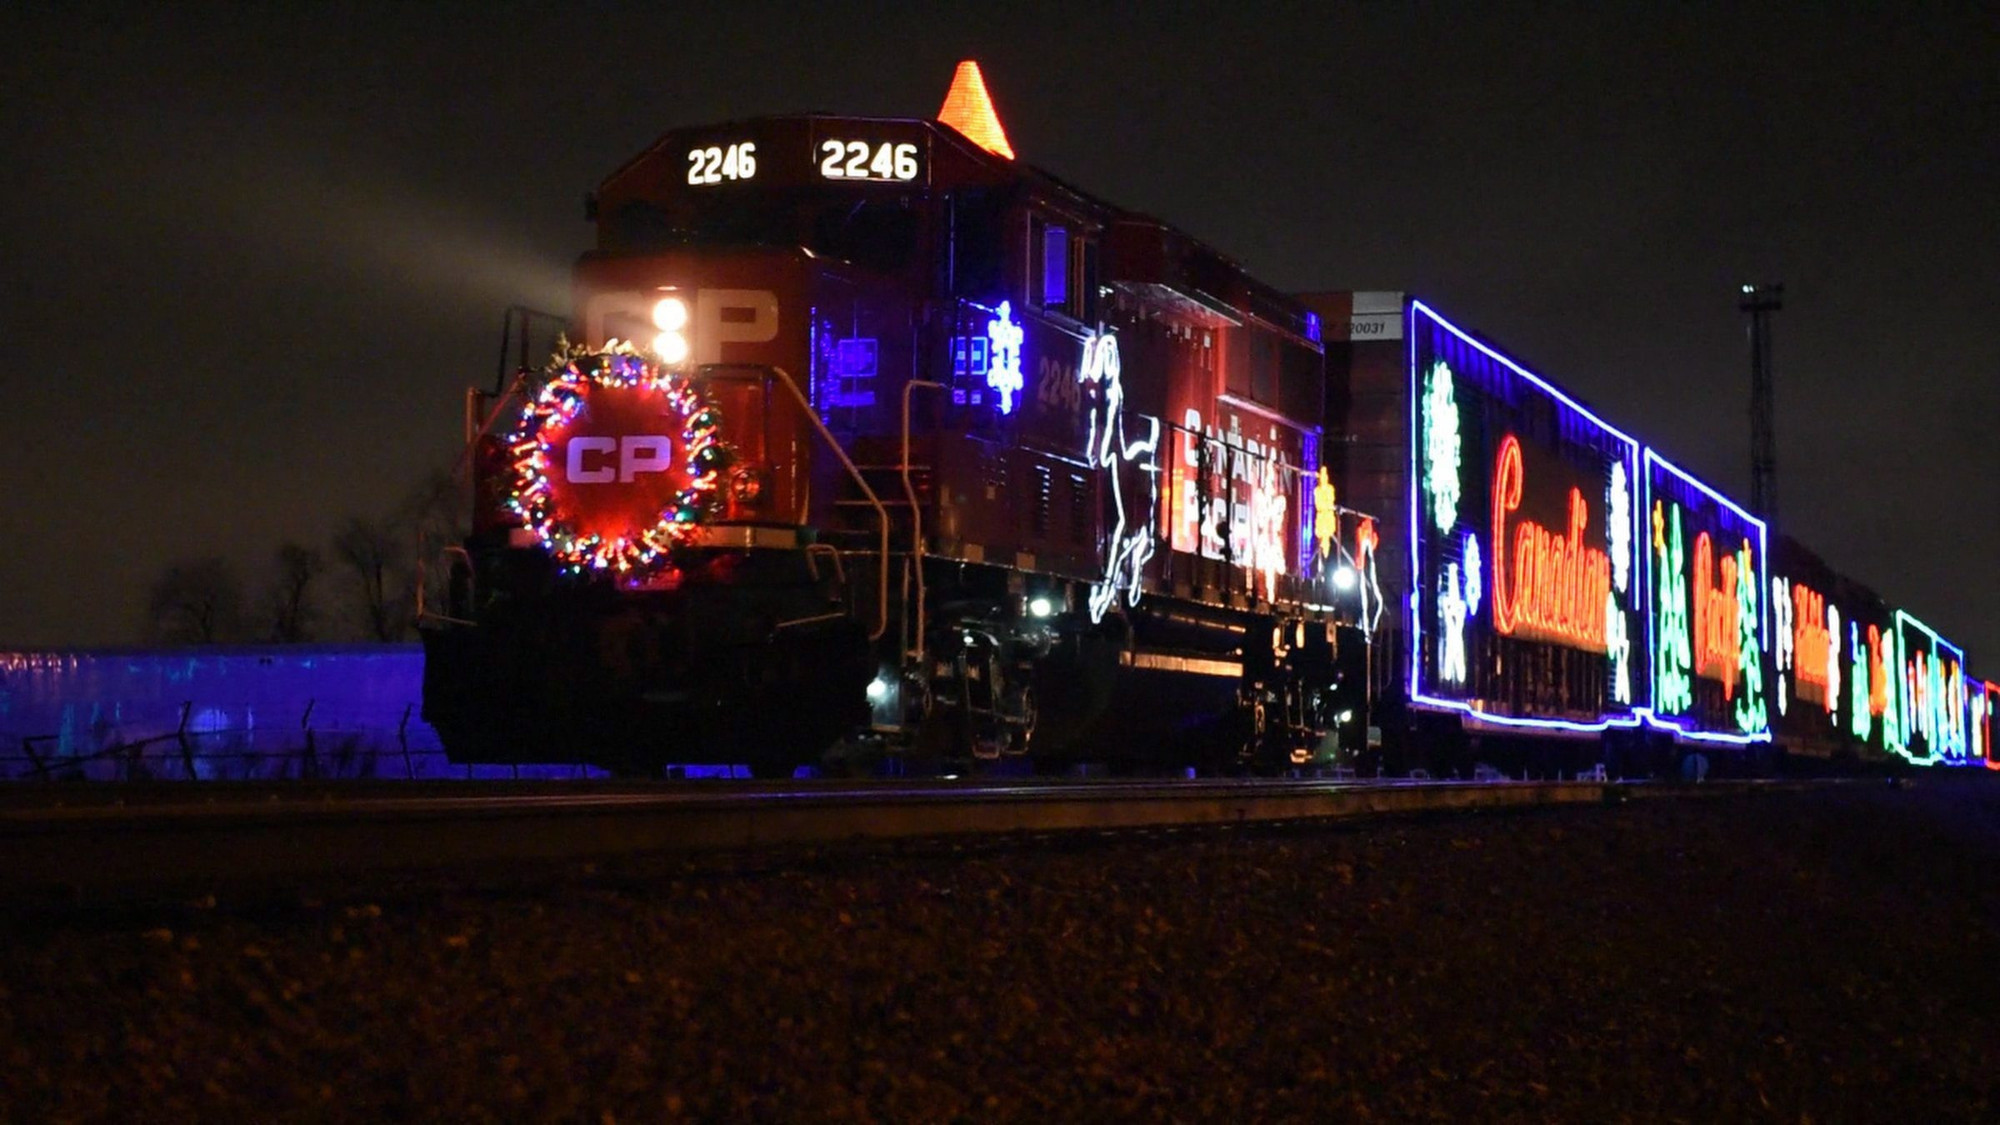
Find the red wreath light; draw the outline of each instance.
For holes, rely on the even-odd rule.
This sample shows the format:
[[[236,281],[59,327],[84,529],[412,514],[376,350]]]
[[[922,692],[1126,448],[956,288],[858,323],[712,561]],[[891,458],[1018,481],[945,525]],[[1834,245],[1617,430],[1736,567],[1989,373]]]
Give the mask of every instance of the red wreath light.
[[[668,372],[634,348],[615,345],[610,351],[566,350],[553,357],[539,391],[525,404],[510,443],[514,479],[509,505],[548,552],[574,571],[594,570],[646,575],[664,566],[672,548],[686,544],[719,506],[721,478],[734,456],[718,437],[722,414],[686,378]]]

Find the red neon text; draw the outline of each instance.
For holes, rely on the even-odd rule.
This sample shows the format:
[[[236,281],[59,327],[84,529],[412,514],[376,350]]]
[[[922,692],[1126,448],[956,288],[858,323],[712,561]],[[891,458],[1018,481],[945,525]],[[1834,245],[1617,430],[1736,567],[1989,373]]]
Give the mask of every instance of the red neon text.
[[[1610,596],[1610,564],[1606,553],[1583,544],[1589,514],[1580,489],[1569,489],[1566,535],[1551,531],[1530,520],[1517,521],[1509,549],[1508,516],[1519,507],[1526,475],[1519,439],[1509,434],[1500,444],[1492,495],[1493,549],[1492,553],[1493,621],[1497,632],[1561,641],[1581,648],[1602,650],[1605,640],[1607,603]]]
[[[1697,675],[1721,683],[1725,700],[1732,698],[1738,676],[1740,644],[1737,561],[1735,555],[1725,555],[1719,560],[1715,559],[1712,538],[1704,531],[1697,534],[1694,549],[1695,666]]]
[[[1825,597],[1803,585],[1793,584],[1792,595],[1794,605],[1793,626],[1797,693],[1802,698],[1823,704],[1826,699],[1831,638],[1825,623]]]
[[[1871,715],[1880,716],[1884,714],[1888,705],[1889,674],[1885,664],[1880,630],[1876,625],[1870,625],[1867,632],[1867,641],[1869,652],[1869,707]]]

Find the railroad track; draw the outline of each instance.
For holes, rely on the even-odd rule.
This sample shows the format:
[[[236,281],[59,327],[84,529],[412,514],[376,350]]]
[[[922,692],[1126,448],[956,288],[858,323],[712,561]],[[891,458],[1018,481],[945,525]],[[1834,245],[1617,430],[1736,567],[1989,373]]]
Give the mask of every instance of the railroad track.
[[[14,789],[0,793],[0,892],[19,894],[70,888],[127,887],[166,882],[306,876],[472,863],[961,835],[1241,824],[1436,811],[1586,804],[1690,791],[1684,787],[1610,782],[1454,782],[1279,780],[1006,780],[908,782],[529,784],[448,783],[232,785]],[[1717,795],[1797,783],[1711,783],[1698,791]]]

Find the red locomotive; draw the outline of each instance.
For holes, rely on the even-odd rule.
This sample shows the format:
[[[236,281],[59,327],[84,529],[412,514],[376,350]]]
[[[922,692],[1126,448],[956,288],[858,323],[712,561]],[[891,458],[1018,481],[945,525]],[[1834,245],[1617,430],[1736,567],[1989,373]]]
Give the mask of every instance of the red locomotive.
[[[456,758],[481,761],[583,760],[638,773],[672,762],[729,761],[769,773],[819,761],[824,751],[1218,766],[1320,761],[1366,729],[1366,628],[1382,611],[1371,599],[1372,522],[1342,507],[1319,462],[1326,381],[1316,316],[1183,232],[1103,202],[1013,158],[974,64],[962,64],[938,121],[789,115],[672,132],[606,179],[590,201],[598,243],[576,266],[572,344],[545,370],[522,373],[475,439],[475,520],[447,611],[426,622],[425,714]]]

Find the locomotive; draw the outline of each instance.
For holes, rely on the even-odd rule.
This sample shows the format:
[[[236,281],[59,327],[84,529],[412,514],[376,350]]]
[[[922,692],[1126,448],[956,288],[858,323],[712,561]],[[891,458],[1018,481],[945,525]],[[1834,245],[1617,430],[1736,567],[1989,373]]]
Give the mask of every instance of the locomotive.
[[[449,604],[425,617],[424,713],[454,758],[484,762],[578,760],[641,775],[681,761],[745,763],[760,776],[815,765],[869,766],[877,757],[1230,768],[1326,762],[1353,751],[1367,727],[1368,631],[1384,611],[1372,574],[1376,521],[1344,506],[1320,458],[1327,378],[1317,315],[1182,231],[1107,203],[1014,158],[975,63],[962,64],[936,120],[800,114],[672,131],[604,180],[587,202],[597,244],[576,263],[571,333],[551,363],[470,404],[474,525],[454,559]]]

